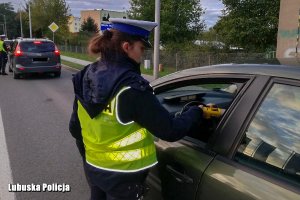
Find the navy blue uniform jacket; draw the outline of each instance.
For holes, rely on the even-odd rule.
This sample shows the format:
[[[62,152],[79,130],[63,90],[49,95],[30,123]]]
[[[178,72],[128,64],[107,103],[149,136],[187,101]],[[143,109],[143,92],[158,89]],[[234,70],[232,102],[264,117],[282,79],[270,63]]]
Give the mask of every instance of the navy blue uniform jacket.
[[[202,110],[196,106],[192,107],[187,111],[177,117],[171,116],[168,112],[159,102],[155,96],[149,82],[141,76],[139,64],[127,57],[123,57],[112,63],[106,63],[102,61],[98,61],[87,66],[73,77],[73,81],[75,97],[74,101],[73,110],[69,125],[69,130],[74,138],[76,138],[79,151],[84,157],[84,150],[82,141],[81,128],[77,113],[77,100],[79,100],[88,113],[91,119],[99,115],[121,88],[125,86],[130,86],[131,88],[125,91],[120,95],[118,107],[120,120],[124,122],[134,121],[151,132],[155,136],[167,141],[175,141],[180,139],[189,133],[193,129],[200,126],[202,119]]]

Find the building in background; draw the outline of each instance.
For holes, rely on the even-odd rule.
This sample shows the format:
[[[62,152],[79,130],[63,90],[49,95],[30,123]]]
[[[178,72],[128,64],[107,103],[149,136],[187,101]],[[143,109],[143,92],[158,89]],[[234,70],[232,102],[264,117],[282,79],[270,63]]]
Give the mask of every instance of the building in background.
[[[72,33],[76,33],[80,31],[81,25],[81,21],[79,17],[70,16],[68,25],[69,27],[69,31]]]
[[[299,30],[300,10],[300,0],[281,0],[280,5],[279,23],[278,27],[277,44],[276,57],[282,64],[299,65],[300,55],[300,40],[299,36],[300,32]]]
[[[87,20],[88,17],[91,17],[95,22],[99,29],[100,30],[102,31],[109,27],[109,18],[128,18],[128,16],[126,12],[114,11],[101,9],[95,9],[93,10],[82,10],[81,13],[81,23],[82,23]]]

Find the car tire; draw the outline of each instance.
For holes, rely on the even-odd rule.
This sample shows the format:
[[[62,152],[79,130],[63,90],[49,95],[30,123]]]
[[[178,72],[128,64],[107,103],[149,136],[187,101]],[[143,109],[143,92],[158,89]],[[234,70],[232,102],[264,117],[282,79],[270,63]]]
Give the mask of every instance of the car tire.
[[[61,76],[61,72],[55,72],[54,75],[56,77],[60,77]]]
[[[15,73],[15,70],[11,70],[13,71],[13,78],[15,79],[19,79],[20,77],[20,75]]]

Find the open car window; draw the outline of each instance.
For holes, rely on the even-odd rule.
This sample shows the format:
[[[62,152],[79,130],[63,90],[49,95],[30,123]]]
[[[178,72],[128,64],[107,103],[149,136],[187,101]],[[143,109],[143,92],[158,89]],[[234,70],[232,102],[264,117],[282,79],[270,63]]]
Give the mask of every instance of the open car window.
[[[157,94],[156,95],[161,104],[168,110],[171,115],[175,116],[179,113],[183,111],[182,109],[188,105],[213,104],[217,107],[226,111],[230,106],[233,101],[241,89],[245,85],[246,80],[222,79],[208,79],[204,80],[199,80],[199,82],[190,82],[175,84],[174,83],[165,90]],[[199,130],[193,130],[188,136],[192,138],[207,142],[210,136],[215,130],[218,124],[222,117],[218,118],[215,118],[204,120],[202,129],[201,130],[201,134],[199,134]]]

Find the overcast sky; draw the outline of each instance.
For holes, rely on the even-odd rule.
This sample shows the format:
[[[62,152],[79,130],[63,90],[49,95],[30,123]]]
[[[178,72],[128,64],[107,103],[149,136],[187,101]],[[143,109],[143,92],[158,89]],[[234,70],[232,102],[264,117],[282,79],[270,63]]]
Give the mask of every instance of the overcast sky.
[[[103,9],[120,11],[124,11],[129,9],[130,7],[129,0],[90,0],[86,1],[80,0],[67,0],[65,1],[69,4],[71,11],[71,13],[75,16],[79,17],[80,15],[80,10],[89,9]],[[221,13],[221,9],[223,9],[223,5],[220,0],[201,0],[202,8],[206,9],[204,17],[204,19],[208,27],[210,27],[215,24],[216,20],[217,22],[218,17]],[[14,5],[16,10],[21,5],[19,4],[24,4],[25,0],[0,0],[0,4],[1,3],[11,2]]]

